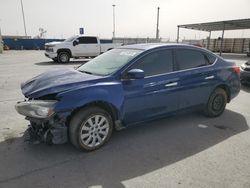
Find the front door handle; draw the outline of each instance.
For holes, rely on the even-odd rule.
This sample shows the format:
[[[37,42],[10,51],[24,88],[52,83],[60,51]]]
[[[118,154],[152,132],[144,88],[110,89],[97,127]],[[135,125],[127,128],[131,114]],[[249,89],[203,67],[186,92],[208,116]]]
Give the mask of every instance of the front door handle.
[[[177,86],[179,84],[176,82],[172,82],[167,84],[166,83],[165,87],[170,87]]]
[[[215,79],[214,78],[213,74],[212,76],[209,76],[205,77],[205,80]]]

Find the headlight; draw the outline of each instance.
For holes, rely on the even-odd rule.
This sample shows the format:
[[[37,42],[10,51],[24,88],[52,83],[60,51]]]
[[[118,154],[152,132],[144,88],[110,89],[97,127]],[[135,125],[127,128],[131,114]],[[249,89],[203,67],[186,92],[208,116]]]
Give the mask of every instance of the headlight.
[[[16,109],[18,113],[25,116],[37,118],[41,118],[42,119],[47,118],[53,115],[54,113],[53,107],[57,101],[53,100],[33,100],[29,101],[26,101],[17,103],[15,106]]]
[[[52,47],[48,47],[47,49],[46,47],[46,51],[51,52],[53,52],[54,51]]]

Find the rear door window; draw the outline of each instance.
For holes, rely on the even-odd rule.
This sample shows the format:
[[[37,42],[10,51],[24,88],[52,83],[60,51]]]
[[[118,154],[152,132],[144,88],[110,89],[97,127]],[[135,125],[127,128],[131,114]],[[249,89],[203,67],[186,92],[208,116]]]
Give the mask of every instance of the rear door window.
[[[97,38],[95,37],[79,37],[78,40],[79,40],[79,44],[97,44]]]
[[[183,70],[200,67],[207,65],[208,62],[207,61],[205,58],[204,54],[201,52],[196,50],[184,49],[176,49],[176,56],[178,68],[179,70]]]

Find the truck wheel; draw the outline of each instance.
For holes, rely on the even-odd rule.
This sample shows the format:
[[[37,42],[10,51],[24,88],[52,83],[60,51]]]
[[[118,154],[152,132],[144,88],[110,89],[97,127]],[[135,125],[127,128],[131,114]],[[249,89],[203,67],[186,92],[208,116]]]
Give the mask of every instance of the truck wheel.
[[[70,58],[70,56],[68,52],[60,52],[58,55],[58,62],[62,63],[66,63],[69,62]]]
[[[111,117],[109,113],[101,108],[97,107],[89,107],[81,110],[73,116],[72,120],[70,121],[69,128],[69,135],[71,143],[77,148],[83,150],[91,151],[99,148],[106,143],[109,139],[112,133],[113,127],[113,122]]]
[[[227,95],[224,89],[220,88],[216,88],[211,94],[205,108],[204,113],[206,116],[211,117],[217,117],[221,115],[224,111],[226,106],[227,100]]]
[[[58,59],[57,58],[53,58],[51,59],[55,62],[58,62]]]

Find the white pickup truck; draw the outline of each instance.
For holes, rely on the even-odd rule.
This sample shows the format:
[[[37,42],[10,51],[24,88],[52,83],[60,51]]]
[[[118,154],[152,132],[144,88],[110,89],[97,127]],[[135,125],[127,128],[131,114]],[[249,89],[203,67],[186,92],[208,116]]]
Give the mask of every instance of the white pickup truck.
[[[69,59],[71,58],[90,57],[94,57],[100,55],[100,54],[117,47],[121,46],[123,44],[116,43],[112,43],[112,40],[102,40],[97,37],[91,36],[74,36],[67,39],[62,42],[54,42],[46,43],[45,46],[45,56],[52,59],[53,61],[58,62],[65,63],[71,60]]]

